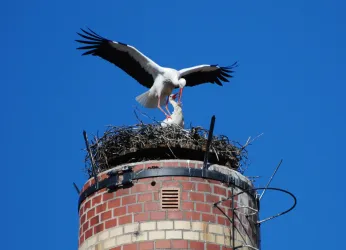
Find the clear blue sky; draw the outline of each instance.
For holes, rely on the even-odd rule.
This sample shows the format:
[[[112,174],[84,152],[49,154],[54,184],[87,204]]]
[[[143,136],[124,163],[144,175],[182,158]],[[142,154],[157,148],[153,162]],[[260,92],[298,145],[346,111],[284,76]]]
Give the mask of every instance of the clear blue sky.
[[[262,225],[262,249],[338,249],[344,234],[346,200],[344,191],[345,171],[345,93],[346,89],[345,60],[346,55],[345,14],[346,4],[342,0],[320,1],[305,0],[281,1],[236,1],[232,0],[216,1],[70,1],[12,1],[0,2],[1,58],[1,151],[2,196],[0,210],[3,231],[0,235],[4,249],[76,249],[78,232],[77,195],[72,186],[72,182],[82,185],[86,179],[83,173],[83,128],[90,133],[104,130],[106,124],[123,125],[135,124],[133,109],[137,104],[134,98],[146,89],[113,65],[95,57],[81,57],[75,42],[77,30],[88,26],[107,38],[134,45],[161,65],[176,68],[182,68],[204,63],[229,65],[238,59],[240,65],[232,82],[221,88],[211,84],[185,90],[183,100],[186,124],[208,126],[211,116],[215,113],[217,120],[215,132],[225,134],[234,140],[245,142],[248,137],[264,133],[249,149],[250,166],[247,175],[260,175],[257,185],[264,185],[280,159],[285,160],[271,186],[291,190],[298,198],[298,206],[292,213]],[[263,199],[262,218],[285,209],[291,203],[287,197],[268,192]],[[164,118],[158,110],[144,110],[158,119]]]

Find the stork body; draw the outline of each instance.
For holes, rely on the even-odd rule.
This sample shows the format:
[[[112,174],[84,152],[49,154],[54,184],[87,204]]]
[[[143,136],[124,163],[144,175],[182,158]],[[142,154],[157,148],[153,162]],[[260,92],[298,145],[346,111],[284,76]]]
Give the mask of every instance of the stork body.
[[[185,79],[180,78],[180,73],[176,70],[168,68],[162,68],[162,74],[158,74],[151,88],[147,91],[140,95],[135,98],[143,106],[149,108],[153,108],[158,107],[162,111],[169,117],[170,113],[167,106],[168,104],[168,96],[172,94],[173,89],[178,87],[182,90],[186,83]],[[164,103],[168,114],[160,107],[164,105]],[[167,97],[167,102],[166,100]]]
[[[181,103],[177,103],[175,100],[177,94],[173,95],[172,93],[169,97],[169,101],[171,105],[172,105],[174,110],[170,118],[169,117],[164,120],[161,124],[162,127],[166,127],[173,124],[182,127],[180,128],[184,128],[184,119]]]
[[[229,67],[220,67],[217,65],[201,65],[180,70],[162,67],[143,54],[134,47],[123,43],[109,40],[100,36],[91,30],[87,31],[82,29],[83,33],[77,33],[86,40],[76,40],[76,41],[87,45],[76,49],[88,50],[82,55],[89,55],[98,56],[112,63],[123,70],[141,84],[150,89],[135,98],[143,107],[152,108],[158,107],[169,118],[168,103],[168,98],[165,104],[165,98],[169,96],[175,88],[180,88],[179,97],[179,104],[181,101],[182,94],[184,86],[194,86],[209,82],[222,86],[221,81],[228,82],[228,77],[232,77],[233,69],[236,65],[235,63]],[[166,104],[167,113],[160,107]]]

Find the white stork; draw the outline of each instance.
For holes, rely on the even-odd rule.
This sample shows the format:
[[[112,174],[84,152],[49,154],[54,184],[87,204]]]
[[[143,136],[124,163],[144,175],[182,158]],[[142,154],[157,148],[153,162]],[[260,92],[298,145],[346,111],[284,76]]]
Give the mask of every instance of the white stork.
[[[173,106],[174,110],[170,118],[169,117],[162,121],[161,125],[162,127],[166,127],[173,124],[180,126],[182,128],[184,128],[184,121],[183,112],[181,107],[181,103],[177,103],[175,100],[178,94],[171,94],[169,97],[169,101],[172,106]]]
[[[201,65],[189,68],[182,69],[178,71],[170,68],[162,67],[147,57],[134,47],[123,43],[109,40],[100,36],[90,29],[88,31],[81,29],[83,33],[76,33],[87,40],[76,40],[76,41],[87,45],[76,49],[88,50],[82,55],[89,55],[98,56],[114,64],[123,70],[141,84],[150,89],[135,98],[143,107],[152,108],[158,107],[167,117],[170,117],[168,107],[168,97],[166,102],[165,98],[169,96],[174,88],[180,88],[179,97],[179,104],[181,101],[182,93],[184,86],[195,86],[201,84],[210,82],[222,86],[221,81],[229,82],[228,77],[231,78],[232,69],[237,66],[237,61],[229,67],[220,67],[217,65]],[[165,105],[168,114],[160,107]]]

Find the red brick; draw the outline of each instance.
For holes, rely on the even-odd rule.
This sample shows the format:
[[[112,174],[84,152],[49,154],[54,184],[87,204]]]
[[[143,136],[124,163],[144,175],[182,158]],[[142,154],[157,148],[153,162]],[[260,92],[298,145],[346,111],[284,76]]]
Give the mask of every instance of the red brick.
[[[94,205],[101,203],[102,199],[102,196],[100,195],[97,196],[92,199],[92,206],[96,206]]]
[[[93,234],[93,229],[92,228],[88,230],[85,232],[85,240],[92,236]]]
[[[204,194],[202,193],[190,192],[190,200],[193,201],[199,201],[204,202]]]
[[[124,207],[115,208],[113,211],[113,216],[116,217],[121,216],[126,214],[126,206],[122,206]]]
[[[127,195],[130,193],[130,189],[128,188],[124,189],[120,189],[115,192],[117,194],[115,194],[117,197]]]
[[[210,184],[198,183],[197,187],[197,191],[204,192],[211,192],[211,188]]]
[[[202,203],[196,203],[196,211],[199,211],[209,213],[211,212],[212,204]]]
[[[144,221],[148,221],[149,219],[149,213],[147,212],[143,213],[135,214],[134,217],[134,221],[137,222]]]
[[[134,205],[129,205],[128,208],[128,213],[135,213],[142,212],[142,204],[132,204]]]
[[[222,201],[222,205],[226,207],[231,208],[232,204],[232,201],[231,200],[227,200],[223,202]]]
[[[160,205],[159,202],[146,202],[144,205],[144,211],[156,211],[160,209]]]
[[[229,217],[232,217],[233,216],[232,212],[232,209],[228,209],[226,212]]]
[[[118,218],[119,224],[120,225],[131,223],[132,223],[132,215],[126,215]]]
[[[198,220],[198,222],[201,218],[201,213],[197,212],[185,212],[184,215],[186,220]]]
[[[177,211],[168,211],[167,214],[167,218],[170,219],[183,219],[183,212]]]
[[[104,230],[104,224],[98,224],[100,225],[96,225],[94,228],[94,234],[96,234]]]
[[[80,225],[82,225],[86,220],[86,214],[83,214],[80,218]]]
[[[112,219],[105,222],[105,229],[106,229],[117,226],[118,222],[117,224],[117,219],[115,218],[116,219]]]
[[[103,194],[102,198],[103,202],[107,201],[114,198],[114,193],[106,193],[104,194]]]
[[[165,187],[180,187],[180,183],[176,181],[164,181],[166,182],[162,182],[162,186]]]
[[[182,192],[181,197],[181,199],[186,201],[189,200],[189,193],[187,192]]]
[[[153,192],[153,195],[154,199],[152,200],[157,201],[159,200],[159,192]]]
[[[172,249],[187,249],[188,247],[188,241],[186,240],[172,240],[171,243],[172,245]]]
[[[170,240],[156,240],[156,246],[155,244],[156,249],[161,248],[165,249],[166,248],[171,248]]]
[[[214,203],[220,201],[220,196],[212,195],[210,194],[206,194],[206,202],[210,203]]]
[[[112,211],[107,211],[101,214],[101,221],[104,221],[109,219],[112,218]]]
[[[140,242],[139,245],[139,249],[142,250],[150,250],[154,249],[154,242]]]
[[[150,185],[148,182],[147,186],[147,190],[145,191],[158,191],[159,190],[161,185],[160,186],[160,182],[156,182],[156,183],[153,187],[150,182]]]
[[[216,216],[211,214],[202,214],[202,221],[214,223],[216,223]]]
[[[144,183],[148,185],[149,181],[151,182],[152,178],[142,178],[144,179],[140,179],[135,182],[140,183]]]
[[[182,209],[185,210],[194,210],[194,202],[182,202]]]
[[[183,190],[194,191],[195,189],[195,183],[189,182],[183,182],[181,183],[182,185]]]
[[[213,207],[212,213],[218,215],[224,216],[224,215],[217,207]],[[218,206],[221,210],[225,212],[226,210],[223,208],[219,206]]]
[[[90,227],[91,227],[99,223],[99,216],[98,215],[96,216],[92,218],[91,217],[90,223]]]
[[[147,192],[148,190],[148,186],[147,184],[137,183],[132,187],[131,192],[132,194],[136,193],[140,193]]]
[[[172,179],[172,177],[158,177],[157,180],[160,181],[171,181]]]
[[[96,214],[98,214],[106,210],[107,209],[107,205],[108,204],[104,203],[99,205],[96,207]]]
[[[166,215],[166,212],[150,212],[150,219],[153,220],[161,220],[165,219]]]
[[[138,202],[152,201],[152,193],[146,193],[142,194],[139,194],[138,197]]]
[[[218,216],[217,217],[217,223],[221,225],[226,225],[228,220],[226,217]]]
[[[127,244],[129,245],[124,245],[123,248],[123,250],[137,250],[137,244]]]
[[[82,229],[82,231],[85,232],[89,227],[89,221],[87,221],[83,224]]]
[[[90,210],[89,210],[87,214],[87,220],[88,220],[95,215],[95,208],[94,208]]]
[[[203,250],[204,248],[204,243],[200,242],[192,241],[190,241],[190,249],[193,250]]]
[[[119,198],[118,198],[108,201],[108,209],[112,208],[119,207],[121,203],[121,199]]]
[[[122,197],[122,204],[124,205],[133,204],[131,203],[136,203],[136,195],[132,195],[128,196]]]
[[[222,187],[220,187],[216,185],[214,187],[214,193],[217,194],[221,195],[226,196],[226,189]]]
[[[213,244],[209,243],[207,243],[207,248],[205,249],[212,250],[220,250],[220,245]]]
[[[85,212],[85,211],[91,207],[91,200],[87,201],[84,205],[83,211]]]
[[[189,177],[176,176],[172,178],[174,179],[172,180],[179,181],[190,181],[189,178]]]

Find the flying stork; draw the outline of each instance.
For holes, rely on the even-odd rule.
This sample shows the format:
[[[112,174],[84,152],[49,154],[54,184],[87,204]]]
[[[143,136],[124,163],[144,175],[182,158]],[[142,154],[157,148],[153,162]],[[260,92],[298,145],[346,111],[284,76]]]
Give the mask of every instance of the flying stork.
[[[182,94],[184,86],[195,86],[201,84],[210,82],[222,86],[222,82],[229,82],[228,78],[232,78],[233,68],[237,66],[237,62],[228,67],[221,67],[217,65],[200,65],[179,70],[163,67],[157,64],[134,47],[123,43],[109,40],[100,36],[90,29],[88,31],[81,29],[83,33],[76,33],[87,40],[76,40],[77,42],[88,45],[77,48],[78,49],[87,50],[81,55],[89,55],[98,56],[114,64],[136,80],[141,84],[150,89],[135,98],[143,107],[152,108],[159,108],[167,117],[171,117],[168,108],[168,97],[174,88],[180,88],[179,95],[179,104],[181,101]],[[168,113],[167,113],[160,107],[164,105]]]

